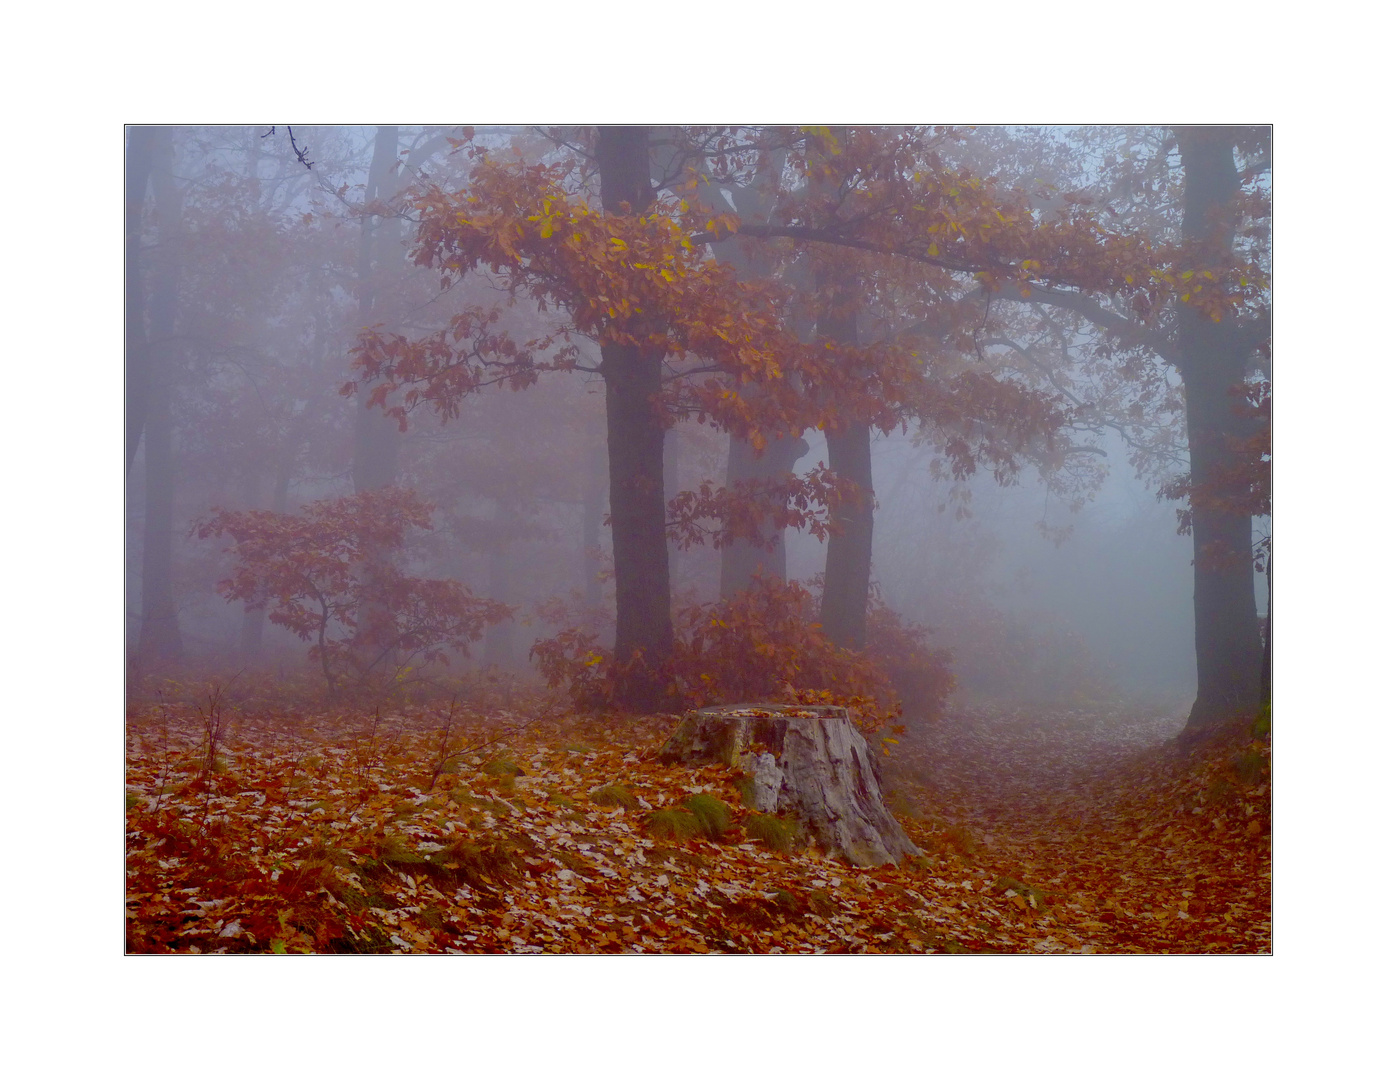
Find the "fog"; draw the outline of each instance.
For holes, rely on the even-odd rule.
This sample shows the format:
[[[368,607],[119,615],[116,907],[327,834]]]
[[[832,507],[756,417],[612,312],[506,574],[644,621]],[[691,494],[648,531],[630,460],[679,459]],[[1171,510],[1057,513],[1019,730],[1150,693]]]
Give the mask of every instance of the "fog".
[[[219,509],[287,512],[355,491],[356,438],[392,443],[397,484],[413,488],[435,507],[432,532],[414,534],[405,555],[412,572],[461,581],[477,595],[516,606],[515,618],[491,630],[463,666],[528,671],[531,642],[561,626],[560,604],[579,618],[609,620],[611,539],[605,526],[606,421],[602,380],[588,371],[547,372],[525,389],[486,385],[444,423],[424,406],[408,414],[407,432],[364,436],[355,395],[346,394],[358,332],[374,324],[411,338],[438,329],[464,305],[500,302],[499,283],[482,274],[441,290],[436,271],[415,265],[410,182],[429,176],[446,187],[464,185],[472,161],[454,128],[296,128],[280,128],[173,128],[165,160],[154,152],[150,197],[141,187],[135,235],[141,350],[154,349],[149,386],[163,385],[127,429],[136,447],[126,478],[127,649],[141,676],[193,667],[295,670],[305,663],[306,643],[219,594],[234,568],[227,539],[200,539],[192,531]],[[1127,437],[1099,424],[1078,457],[1092,472],[1066,483],[1029,464],[1003,484],[982,467],[965,479],[950,478],[940,446],[911,423],[873,439],[875,514],[873,579],[886,604],[933,630],[932,644],[952,650],[961,694],[1071,703],[1144,695],[1185,709],[1196,685],[1191,540],[1178,532],[1177,503],[1157,494],[1180,464],[1141,463]],[[666,443],[668,468],[679,491],[724,480],[729,439],[713,426],[682,418]],[[706,602],[717,598],[720,555],[709,547],[673,553],[674,595]],[[474,145],[543,162],[567,157],[566,140],[521,128],[477,132]],[[788,578],[813,581],[824,571],[825,543],[791,528],[786,532]],[[551,313],[529,300],[504,309],[499,325],[523,337],[546,332]],[[173,604],[174,644],[154,645],[149,624],[161,615],[146,585],[158,571]],[[831,460],[823,433],[810,428],[796,474]],[[969,143],[966,160],[993,160],[1009,137],[994,130]],[[398,166],[371,178],[376,139],[387,137]],[[148,540],[152,519],[169,532],[168,566]],[[146,394],[134,371],[129,334],[127,395]],[[153,436],[170,456],[168,477],[151,458]],[[595,342],[578,340],[582,366],[599,361]],[[1182,446],[1181,416],[1159,420]],[[1089,155],[1076,161],[1078,175],[1104,166]],[[1006,171],[1031,167],[1007,158],[993,167]],[[161,326],[161,298],[174,309]]]

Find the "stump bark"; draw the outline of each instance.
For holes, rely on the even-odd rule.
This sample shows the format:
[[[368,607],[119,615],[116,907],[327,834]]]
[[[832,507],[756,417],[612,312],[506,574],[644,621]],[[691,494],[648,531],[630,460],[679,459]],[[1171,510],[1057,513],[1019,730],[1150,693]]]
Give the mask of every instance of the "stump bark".
[[[790,812],[806,824],[823,850],[860,867],[896,863],[903,857],[921,853],[884,805],[872,754],[843,707],[766,704],[746,704],[699,709],[687,714],[659,753],[661,763],[693,765],[721,763],[740,768],[754,779],[754,809],[764,813]]]

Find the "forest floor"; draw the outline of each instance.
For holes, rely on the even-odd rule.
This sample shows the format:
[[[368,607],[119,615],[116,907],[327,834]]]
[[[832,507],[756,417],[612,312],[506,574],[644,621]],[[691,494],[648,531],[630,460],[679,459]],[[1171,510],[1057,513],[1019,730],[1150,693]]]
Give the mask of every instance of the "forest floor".
[[[1271,950],[1270,741],[1178,750],[1180,719],[1129,709],[1038,710],[962,706],[937,723],[905,731],[883,768],[886,802],[925,854],[896,868],[856,869],[811,850],[779,850],[788,838],[742,808],[736,775],[722,767],[663,767],[653,759],[677,718],[605,721],[503,706],[472,713],[435,706],[369,716],[204,699],[201,703],[132,705],[128,712],[126,787],[126,947],[128,952],[741,953],[897,952],[1104,953],[1267,953]],[[709,822],[712,837],[674,835],[675,809],[700,792],[724,802],[731,820]]]

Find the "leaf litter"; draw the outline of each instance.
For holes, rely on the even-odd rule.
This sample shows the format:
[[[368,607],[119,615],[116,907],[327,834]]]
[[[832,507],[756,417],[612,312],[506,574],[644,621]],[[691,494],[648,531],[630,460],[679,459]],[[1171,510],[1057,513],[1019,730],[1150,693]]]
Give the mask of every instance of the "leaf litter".
[[[127,948],[128,952],[667,953],[1266,953],[1271,947],[1269,743],[1217,746],[1184,754],[1172,742],[1181,720],[1086,711],[1039,711],[960,707],[936,725],[910,726],[884,764],[885,800],[925,855],[896,867],[856,869],[768,829],[741,803],[741,775],[722,767],[661,767],[653,757],[679,718],[533,717],[499,710],[464,716],[421,707],[381,716],[269,711],[237,716],[216,755],[209,752],[207,726],[196,709],[133,706],[127,724]]]

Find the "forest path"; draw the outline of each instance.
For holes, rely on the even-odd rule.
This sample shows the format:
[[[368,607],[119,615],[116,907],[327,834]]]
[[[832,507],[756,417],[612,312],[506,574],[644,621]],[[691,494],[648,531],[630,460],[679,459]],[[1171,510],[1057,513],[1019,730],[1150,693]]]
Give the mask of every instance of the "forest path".
[[[1269,749],[1260,744],[1182,753],[1174,741],[1184,719],[1151,710],[1043,710],[964,707],[953,710],[942,722],[908,732],[886,774],[890,804],[908,817],[915,840],[944,856],[956,857],[1037,889],[1026,917],[1042,902],[1061,919],[1109,936],[1112,948],[1157,951],[1200,951],[1225,945],[1263,952],[1270,949]]]

